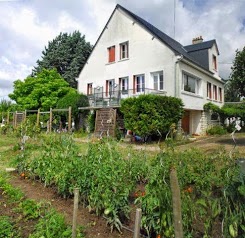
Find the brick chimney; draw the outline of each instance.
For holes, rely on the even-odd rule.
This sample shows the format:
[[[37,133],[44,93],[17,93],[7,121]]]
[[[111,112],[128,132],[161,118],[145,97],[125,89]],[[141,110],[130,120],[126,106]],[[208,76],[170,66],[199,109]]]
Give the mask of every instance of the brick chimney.
[[[192,44],[196,44],[204,42],[203,41],[203,40],[202,36],[197,37],[192,39]]]

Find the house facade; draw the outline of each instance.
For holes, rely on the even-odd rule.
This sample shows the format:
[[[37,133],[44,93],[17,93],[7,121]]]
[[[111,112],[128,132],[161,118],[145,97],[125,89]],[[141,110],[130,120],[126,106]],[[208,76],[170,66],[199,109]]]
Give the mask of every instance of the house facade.
[[[183,46],[178,42],[159,30],[143,19],[119,5],[117,5],[97,41],[91,54],[81,72],[78,79],[78,91],[89,96],[91,109],[95,108],[110,107],[120,107],[120,101],[124,98],[150,93],[177,97],[182,99],[184,104],[185,114],[182,120],[182,128],[188,133],[203,134],[210,120],[210,115],[203,111],[203,105],[208,102],[212,102],[219,106],[223,105],[224,97],[224,84],[219,76],[218,65],[218,61],[219,51],[215,40],[203,42],[201,36],[193,40],[193,44],[187,46]]]

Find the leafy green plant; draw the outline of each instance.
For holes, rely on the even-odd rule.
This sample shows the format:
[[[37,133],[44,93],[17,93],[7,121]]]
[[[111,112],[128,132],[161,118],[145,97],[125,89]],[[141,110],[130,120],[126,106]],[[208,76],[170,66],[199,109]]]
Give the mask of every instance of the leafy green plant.
[[[65,221],[63,216],[57,213],[53,210],[49,210],[42,218],[40,218],[35,228],[35,231],[28,237],[31,238],[41,238],[39,237],[55,238],[59,237],[62,238],[70,238],[72,234],[72,230],[71,227],[66,225]],[[85,237],[84,236],[83,234],[80,230],[77,234],[77,238]]]
[[[5,194],[9,197],[10,201],[14,202],[17,201],[21,200],[24,196],[24,195],[20,190],[16,189],[11,185],[7,182],[6,177],[7,176],[1,175],[0,178],[0,187],[3,191],[3,194]]]
[[[24,218],[28,220],[31,219],[36,219],[40,217],[42,212],[43,204],[41,203],[37,203],[36,201],[29,199],[27,199],[20,202],[17,209],[15,210],[22,212],[24,216]]]
[[[16,231],[14,225],[11,221],[10,217],[4,216],[0,216],[0,238],[18,238],[20,237],[18,233]]]
[[[227,131],[224,127],[219,125],[214,125],[216,126],[213,126],[209,129],[207,130],[207,134],[212,135],[223,135],[227,133]]]

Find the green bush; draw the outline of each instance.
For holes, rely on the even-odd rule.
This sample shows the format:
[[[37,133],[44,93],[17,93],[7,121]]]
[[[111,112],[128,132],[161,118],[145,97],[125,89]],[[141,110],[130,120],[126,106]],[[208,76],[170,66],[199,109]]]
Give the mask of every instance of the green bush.
[[[223,135],[227,133],[227,131],[223,126],[217,125],[215,126],[214,126],[207,130],[207,134],[210,135]]]
[[[183,104],[181,100],[177,98],[171,97],[149,94],[147,95],[141,95],[138,97],[133,97],[123,100],[121,104],[121,111],[124,115],[125,128],[132,131],[141,137],[145,137],[151,135],[157,135],[164,134],[168,132],[169,128],[173,123],[177,123],[182,118],[183,112]]]

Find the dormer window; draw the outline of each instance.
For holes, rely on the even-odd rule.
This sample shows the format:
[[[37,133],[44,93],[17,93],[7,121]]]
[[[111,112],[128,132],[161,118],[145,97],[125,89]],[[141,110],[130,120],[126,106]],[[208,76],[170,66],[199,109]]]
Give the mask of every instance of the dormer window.
[[[120,60],[125,59],[127,59],[129,55],[128,54],[128,42],[123,42],[125,43],[121,43],[120,46]]]
[[[108,48],[108,62],[110,63],[115,62],[115,46],[112,46]]]
[[[217,58],[214,54],[212,60],[213,68],[216,72],[217,70]]]

